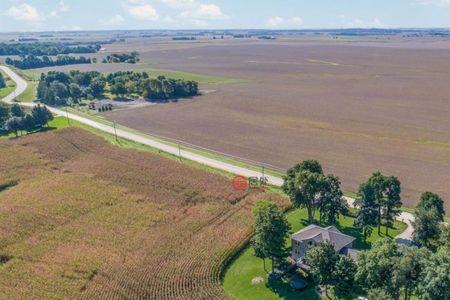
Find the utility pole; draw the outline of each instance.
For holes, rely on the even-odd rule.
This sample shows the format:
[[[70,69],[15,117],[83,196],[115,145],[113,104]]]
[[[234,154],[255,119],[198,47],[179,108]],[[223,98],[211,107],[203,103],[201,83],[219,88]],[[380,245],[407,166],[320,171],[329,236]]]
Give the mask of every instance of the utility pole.
[[[116,123],[114,120],[113,123],[114,131],[116,142],[118,142],[118,140],[116,128]]]
[[[265,168],[266,167],[262,166],[262,176],[263,180],[265,176]]]
[[[71,126],[70,121],[68,114],[67,106],[65,107],[67,122],[68,120],[68,125]]]
[[[180,162],[181,160],[181,148],[180,143],[178,143],[179,156]]]

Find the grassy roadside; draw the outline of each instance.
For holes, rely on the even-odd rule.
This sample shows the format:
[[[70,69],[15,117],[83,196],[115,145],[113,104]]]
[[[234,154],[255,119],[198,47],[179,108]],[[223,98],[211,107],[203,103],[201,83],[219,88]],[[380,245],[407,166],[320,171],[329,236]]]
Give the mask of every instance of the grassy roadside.
[[[15,82],[10,79],[8,75],[4,72],[0,70],[1,75],[2,74],[5,81],[6,87],[0,89],[0,99],[1,99],[13,92],[16,86]]]
[[[26,70],[22,70],[9,66],[14,72],[18,74],[26,81],[28,85],[26,89],[22,94],[17,97],[16,96],[16,101],[21,102],[32,102],[36,99],[37,85],[39,81],[39,75],[41,74],[35,74]]]

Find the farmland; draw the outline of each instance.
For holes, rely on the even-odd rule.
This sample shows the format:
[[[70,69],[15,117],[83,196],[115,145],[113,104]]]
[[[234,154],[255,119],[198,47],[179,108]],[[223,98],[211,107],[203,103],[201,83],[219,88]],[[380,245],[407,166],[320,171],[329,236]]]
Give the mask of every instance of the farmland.
[[[53,69],[64,71],[78,69],[83,71],[96,70],[106,73],[129,69],[148,72],[154,77],[159,75],[199,81],[203,96],[168,104],[117,110],[101,115],[111,121],[142,132],[179,140],[221,152],[273,165],[284,169],[301,160],[313,158],[322,162],[326,170],[340,176],[345,190],[355,192],[359,184],[377,170],[399,177],[402,183],[403,203],[409,207],[414,207],[422,191],[431,190],[450,200],[450,192],[446,187],[450,176],[449,91],[450,82],[448,40],[364,37],[332,39],[328,38],[293,37],[267,41],[251,39],[235,40],[219,40],[175,41],[163,39],[129,38],[127,42],[107,45],[105,52],[89,55],[100,60],[108,54],[125,52],[129,49],[139,51],[141,60],[138,64],[103,64],[79,65],[27,70],[24,74],[36,79],[40,73]],[[34,87],[30,85],[25,98],[29,101],[33,96]]]
[[[220,284],[220,272],[228,257],[247,240],[251,232],[250,209],[255,200],[265,197],[278,202],[283,207],[287,206],[287,199],[268,194],[235,192],[231,187],[227,178],[207,172],[203,169],[171,160],[146,152],[115,147],[98,137],[78,128],[67,128],[61,130],[35,134],[11,140],[1,139],[0,144],[2,172],[0,176],[0,220],[2,232],[0,241],[2,261],[0,270],[1,298],[15,299],[34,298],[118,298],[124,295],[133,298],[169,299],[180,298],[222,299],[227,297]]]
[[[404,203],[411,208],[416,204],[422,191],[431,190],[442,195],[447,200],[446,207],[450,209],[450,192],[447,188],[450,175],[450,137],[449,130],[450,58],[448,41],[360,38],[335,40],[323,38],[281,38],[275,41],[239,40],[152,43],[148,41],[133,40],[129,43],[140,52],[141,62],[132,68],[152,68],[239,79],[232,83],[202,84],[201,89],[214,91],[196,99],[136,109],[113,111],[104,116],[125,126],[146,132],[181,140],[207,148],[274,165],[284,169],[301,160],[313,158],[323,162],[325,169],[340,176],[346,190],[355,191],[360,183],[376,170],[399,177],[402,183]],[[107,51],[123,51],[123,44],[112,44]],[[115,64],[114,68],[124,67]]]

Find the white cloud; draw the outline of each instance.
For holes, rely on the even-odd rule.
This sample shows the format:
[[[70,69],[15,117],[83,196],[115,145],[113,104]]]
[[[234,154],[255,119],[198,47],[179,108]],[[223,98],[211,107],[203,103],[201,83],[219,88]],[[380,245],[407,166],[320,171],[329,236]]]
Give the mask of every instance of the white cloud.
[[[268,19],[267,24],[270,27],[277,27],[281,25],[282,23],[283,25],[284,19],[278,16],[274,16],[276,17],[272,17]]]
[[[303,23],[303,22],[302,18],[298,17],[293,17],[293,19],[292,17],[290,21],[293,25],[297,26],[301,26]]]
[[[10,7],[6,12],[6,15],[16,20],[32,22],[35,22],[44,20],[44,17],[38,12],[36,8],[28,4],[24,3],[19,5]]]
[[[66,4],[63,0],[61,0],[58,5],[58,10],[61,12],[68,12],[70,10],[70,6]]]
[[[387,26],[378,18],[374,18],[369,20],[365,20],[360,18],[356,18],[349,20],[343,15],[340,15],[339,18],[341,25],[341,27],[350,28],[382,28]]]
[[[450,0],[414,0],[414,1],[410,3],[413,5],[432,5],[442,7],[446,6],[450,6]]]
[[[282,17],[278,16],[274,16],[276,17],[272,17],[267,20],[267,26],[273,28],[281,27],[288,28],[298,27],[302,25],[304,23],[303,22],[302,18],[298,16],[286,19]]]
[[[130,15],[134,18],[140,20],[144,20],[155,21],[159,19],[159,16],[156,10],[149,4],[138,4],[140,5],[135,5],[127,6],[127,10]],[[131,0],[134,1],[136,0]]]
[[[69,12],[68,11],[70,10],[70,6],[66,4],[63,0],[61,0],[58,4],[58,5],[57,9],[50,12],[49,15],[51,17],[55,17],[59,15],[59,13]]]
[[[108,20],[104,20],[101,22],[103,25],[110,26],[118,25],[122,24],[125,20],[120,14],[116,14],[109,19]]]
[[[179,14],[179,17],[185,18],[189,18],[207,20],[221,20],[228,19],[228,16],[224,14],[219,6],[214,4],[199,4],[194,7],[194,8],[184,11],[183,12]]]
[[[161,2],[168,6],[172,8],[179,9],[186,9],[195,7],[198,4],[193,0],[161,0]]]

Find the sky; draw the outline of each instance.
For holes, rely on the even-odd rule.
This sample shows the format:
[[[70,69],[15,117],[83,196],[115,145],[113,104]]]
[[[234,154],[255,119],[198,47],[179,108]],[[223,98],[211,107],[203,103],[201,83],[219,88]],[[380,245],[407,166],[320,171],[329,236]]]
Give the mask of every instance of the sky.
[[[0,32],[34,31],[99,30],[126,29],[286,29],[351,28],[411,28],[450,27],[450,0],[278,0],[23,0],[0,0]]]

